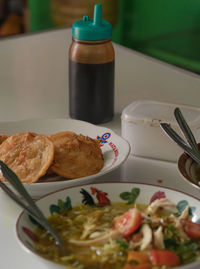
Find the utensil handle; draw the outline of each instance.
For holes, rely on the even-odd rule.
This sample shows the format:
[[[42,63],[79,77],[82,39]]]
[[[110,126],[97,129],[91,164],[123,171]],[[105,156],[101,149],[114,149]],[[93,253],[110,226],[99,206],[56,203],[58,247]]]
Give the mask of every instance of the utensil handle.
[[[22,202],[18,196],[13,192],[1,181],[0,182],[0,186],[5,193],[20,206],[26,210],[28,214],[30,214],[39,224],[43,226],[43,224],[42,224],[40,219],[38,219],[38,218],[32,210]]]
[[[180,109],[179,108],[175,108],[174,113],[174,115],[180,127],[183,134],[186,138],[189,144],[194,150],[199,151],[198,145],[193,134],[184,117]]]
[[[22,201],[18,200],[18,197],[16,196],[9,189],[9,193],[7,190],[8,188],[3,187],[2,189],[15,201],[23,208],[29,212],[43,227],[55,238],[56,242],[56,244],[60,245],[62,244],[62,240],[61,239],[54,230],[41,211],[37,206],[30,195],[29,194],[26,190],[21,182],[17,176],[5,163],[0,160],[0,167],[3,175],[6,179],[15,189],[24,199],[27,202],[28,206],[23,203]]]
[[[187,145],[183,139],[173,130],[169,124],[165,123],[160,123],[161,128],[166,132],[169,137],[185,151],[196,163],[200,164],[200,152],[198,152],[194,150],[187,146]]]

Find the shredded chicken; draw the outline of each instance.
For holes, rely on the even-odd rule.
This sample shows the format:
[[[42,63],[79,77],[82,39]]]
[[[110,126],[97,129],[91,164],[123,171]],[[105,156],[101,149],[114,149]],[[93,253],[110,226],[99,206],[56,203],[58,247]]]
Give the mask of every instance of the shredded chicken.
[[[152,239],[152,231],[149,225],[147,224],[143,224],[141,228],[141,231],[143,235],[143,237],[140,243],[140,250],[142,251],[146,249],[150,246]]]
[[[154,236],[154,243],[155,247],[159,249],[163,249],[165,248],[164,243],[164,239],[163,230],[162,226],[159,226],[156,231],[155,230],[153,234]]]
[[[80,238],[82,241],[82,239],[86,239],[86,238],[89,234],[95,230],[95,225],[96,227],[95,223],[95,219],[91,217],[88,217],[87,221],[83,226],[84,229],[82,234]]]
[[[88,240],[79,240],[71,239],[69,242],[75,245],[80,246],[88,246],[96,244],[104,244],[110,240],[111,239],[115,239],[120,236],[120,233],[118,231],[114,230],[109,230],[103,233],[101,233],[101,236],[94,239]]]
[[[184,240],[188,240],[189,239],[185,232],[184,233],[183,226],[181,220],[183,220],[179,217],[177,217],[173,215],[170,215],[171,222],[172,220],[174,225],[174,226],[179,229],[179,232],[181,236]]]
[[[96,222],[97,222],[100,217],[101,219],[102,212],[100,211],[95,211],[95,213],[90,214],[87,216],[85,216],[86,221],[84,222],[83,226],[83,230],[82,234],[80,238],[82,241],[82,239],[86,239],[89,235],[90,237],[92,233],[97,232],[97,227]],[[83,215],[82,219],[84,217]]]
[[[156,200],[148,206],[147,210],[147,214],[153,215],[159,208],[164,208],[169,209],[170,207],[172,211],[176,210],[176,205],[170,201],[166,198],[161,198]]]
[[[188,218],[189,214],[189,205],[187,205],[185,209],[183,211],[179,218],[180,219],[184,219]]]
[[[102,232],[98,231],[94,231],[96,232],[91,233],[89,236],[90,239],[94,239],[101,236],[102,234]]]
[[[177,217],[172,214],[169,216],[169,217],[171,221],[173,221],[175,227],[180,229],[182,227],[181,223],[181,219]]]

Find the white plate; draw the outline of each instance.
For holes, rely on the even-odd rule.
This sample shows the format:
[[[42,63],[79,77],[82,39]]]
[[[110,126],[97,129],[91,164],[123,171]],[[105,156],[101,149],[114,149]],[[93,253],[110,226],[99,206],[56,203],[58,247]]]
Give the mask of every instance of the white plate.
[[[100,172],[96,174],[86,177],[70,180],[59,177],[53,178],[48,178],[49,181],[52,180],[59,179],[62,181],[58,181],[48,182],[42,183],[24,184],[24,185],[32,197],[35,198],[39,197],[49,192],[65,187],[82,183],[87,183],[96,178],[112,171],[120,166],[127,158],[129,154],[130,150],[130,146],[128,142],[121,137],[117,135],[110,129],[94,125],[83,121],[67,119],[29,119],[31,120],[26,120],[11,122],[0,122],[0,132],[9,135],[22,132],[29,131],[44,134],[50,134],[68,130],[73,131],[78,134],[86,135],[96,139],[101,139],[101,147],[104,157],[104,166]]]
[[[101,192],[105,200],[112,202],[121,202],[128,203],[128,194],[132,193],[135,197],[135,202],[138,203],[150,204],[153,199],[159,199],[159,195],[163,195],[171,201],[176,204],[177,208],[182,212],[187,205],[191,207],[192,221],[195,222],[199,221],[200,211],[200,200],[186,193],[168,188],[153,185],[134,182],[101,182],[103,183],[86,184],[74,187],[70,187],[50,194],[43,197],[37,201],[37,204],[46,217],[50,216],[57,207],[59,211],[59,206],[58,201],[66,202],[66,197],[70,205],[74,206],[82,203],[86,199],[85,192],[89,198],[90,196],[90,201],[93,200],[95,204],[101,204],[101,200],[98,195]],[[30,251],[32,254],[36,254],[35,258],[43,262],[48,269],[58,269],[65,268],[67,267],[55,264],[39,256],[34,249],[34,241],[32,235],[37,226],[36,223],[32,222],[24,210],[20,215],[16,223],[16,229],[17,237],[21,246],[26,250]],[[190,269],[195,269],[200,268],[200,261],[183,266],[177,267],[175,268]],[[97,190],[97,192],[93,193],[92,188]],[[51,210],[53,205],[53,211]]]

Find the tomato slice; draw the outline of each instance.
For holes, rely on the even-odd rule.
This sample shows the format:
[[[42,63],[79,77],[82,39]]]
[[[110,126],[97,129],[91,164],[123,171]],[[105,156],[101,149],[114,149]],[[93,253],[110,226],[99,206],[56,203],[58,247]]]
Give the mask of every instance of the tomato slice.
[[[113,224],[114,228],[120,232],[124,237],[128,236],[137,230],[141,224],[143,219],[141,212],[136,208],[134,208],[129,210],[122,215],[119,216],[114,219]]]
[[[162,266],[162,265],[171,266],[176,266],[180,265],[181,262],[179,256],[174,252],[169,250],[159,249],[152,249],[151,252],[151,256],[153,265],[157,265]]]
[[[193,222],[189,220],[184,219],[183,222],[183,227],[185,232],[190,238],[195,240],[200,238],[200,224],[198,223]]]

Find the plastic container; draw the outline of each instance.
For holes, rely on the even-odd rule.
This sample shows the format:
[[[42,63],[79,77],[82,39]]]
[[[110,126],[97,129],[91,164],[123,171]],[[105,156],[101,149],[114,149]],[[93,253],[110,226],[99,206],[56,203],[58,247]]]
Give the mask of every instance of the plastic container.
[[[180,129],[173,114],[176,107],[180,108],[184,116],[195,136],[197,142],[200,142],[200,108],[195,107],[169,103],[165,103],[148,100],[137,100],[132,103],[125,108],[122,113],[121,119],[122,125],[122,137],[126,139],[130,143],[131,147],[131,154],[143,157],[156,159],[174,162],[177,162],[178,158],[184,151],[173,141],[166,135],[159,125],[161,122],[165,122],[169,123],[176,132],[185,139],[185,138],[181,133]]]
[[[86,121],[95,124],[105,123],[112,119],[114,112],[114,49],[111,41],[112,35],[112,25],[108,22],[102,20],[102,7],[100,3],[94,7],[94,19],[90,19],[89,16],[84,16],[82,20],[74,23],[72,29],[72,43],[69,50],[69,100],[70,114],[71,118]]]

